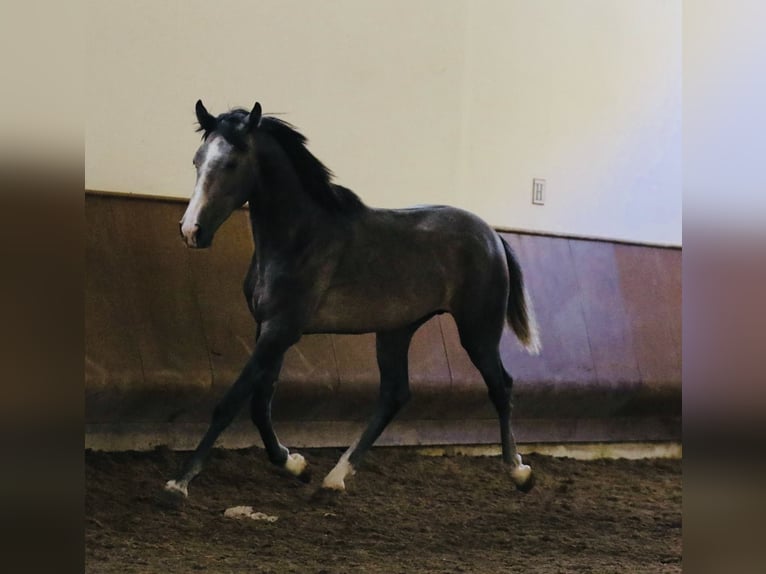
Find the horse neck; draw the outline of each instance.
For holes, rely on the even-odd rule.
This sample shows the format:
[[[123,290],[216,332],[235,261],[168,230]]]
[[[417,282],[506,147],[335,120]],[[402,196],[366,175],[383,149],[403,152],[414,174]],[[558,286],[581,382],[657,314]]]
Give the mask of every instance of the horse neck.
[[[281,151],[270,146],[263,146],[264,150],[259,154],[260,176],[259,186],[249,201],[250,222],[257,253],[266,250],[280,251],[294,249],[296,244],[305,244],[306,240],[317,227],[327,223],[322,208],[316,204],[302,188],[300,180],[290,164],[284,157]]]

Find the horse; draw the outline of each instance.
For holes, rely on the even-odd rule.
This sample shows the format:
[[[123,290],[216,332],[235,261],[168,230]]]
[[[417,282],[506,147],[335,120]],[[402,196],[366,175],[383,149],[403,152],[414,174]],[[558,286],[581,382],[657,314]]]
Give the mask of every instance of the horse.
[[[186,459],[177,478],[167,482],[164,490],[187,497],[189,483],[198,475],[213,444],[249,398],[251,419],[259,432],[269,461],[306,482],[310,476],[306,459],[281,444],[272,426],[271,403],[285,352],[306,333],[375,333],[381,387],[375,410],[364,431],[322,481],[322,489],[345,491],[345,480],[354,474],[366,452],[409,399],[408,349],[415,330],[436,314],[451,313],[458,328],[460,341],[485,382],[499,420],[503,460],[516,487],[524,493],[532,488],[535,476],[518,453],[511,428],[511,399],[513,380],[501,362],[499,344],[506,321],[526,350],[535,355],[540,349],[540,339],[520,266],[508,243],[482,219],[466,211],[448,206],[422,206],[404,209],[380,209],[367,206],[354,192],[333,182],[333,173],[308,150],[306,138],[292,125],[274,116],[264,116],[257,101],[251,111],[237,107],[214,117],[199,100],[195,109],[202,141],[193,159],[197,174],[195,187],[178,229],[187,248],[210,248],[217,229],[234,211],[247,203],[255,250],[244,281],[244,294],[255,324],[256,344],[240,375],[214,408],[209,427],[194,452]]]

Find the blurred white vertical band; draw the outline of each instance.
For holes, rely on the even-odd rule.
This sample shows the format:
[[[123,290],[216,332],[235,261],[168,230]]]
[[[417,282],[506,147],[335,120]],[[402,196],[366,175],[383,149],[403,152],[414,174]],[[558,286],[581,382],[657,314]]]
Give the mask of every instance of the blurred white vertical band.
[[[0,157],[5,168],[40,166],[60,167],[63,162],[70,168],[72,162],[82,165],[83,120],[81,90],[83,83],[84,42],[82,5],[78,2],[61,2],[34,0],[6,0],[0,4],[0,68],[2,72],[2,90],[0,94]]]
[[[762,33],[766,18],[766,3],[759,0],[693,0],[684,3],[683,20],[683,97],[684,211],[685,223],[738,233],[745,228],[762,231],[766,229],[766,75],[766,36]]]

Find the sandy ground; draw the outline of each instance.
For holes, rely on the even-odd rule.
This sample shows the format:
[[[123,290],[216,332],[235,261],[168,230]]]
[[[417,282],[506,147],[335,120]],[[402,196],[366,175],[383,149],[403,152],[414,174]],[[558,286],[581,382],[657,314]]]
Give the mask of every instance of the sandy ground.
[[[214,451],[204,473],[190,486],[190,497],[182,504],[171,504],[160,494],[165,480],[172,477],[183,455],[162,449],[147,453],[86,453],[86,571],[93,573],[284,572],[317,573],[366,572],[506,572],[543,573],[586,572],[600,573],[680,572],[682,564],[681,521],[681,460],[615,460],[579,461],[531,455],[524,459],[534,467],[538,483],[528,495],[516,491],[497,457],[423,457],[412,451],[380,448],[372,450],[356,476],[347,481],[348,491],[336,497],[317,496],[317,488],[342,451],[329,449],[301,451],[312,464],[314,481],[307,486],[268,464],[262,450]],[[226,507],[250,505],[254,510],[278,518],[273,522],[224,518]]]

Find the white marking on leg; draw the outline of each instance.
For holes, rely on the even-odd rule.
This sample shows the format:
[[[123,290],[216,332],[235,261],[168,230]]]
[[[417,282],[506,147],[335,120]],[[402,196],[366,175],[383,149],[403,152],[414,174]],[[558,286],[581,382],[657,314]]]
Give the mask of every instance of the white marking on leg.
[[[307,462],[303,456],[297,453],[289,454],[285,463],[284,468],[289,472],[295,476],[299,476],[303,473],[307,466]]]
[[[350,456],[356,446],[356,443],[344,453],[336,465],[325,478],[322,485],[323,488],[340,491],[345,491],[345,478],[354,474],[355,470],[349,461]]]
[[[175,480],[170,480],[166,482],[164,489],[169,492],[181,494],[185,497],[188,497],[188,484],[184,482],[180,482]]]
[[[522,463],[521,455],[517,454],[516,455],[513,461],[513,467],[510,474],[512,479],[517,486],[520,486],[526,484],[532,474],[532,470],[530,466]]]

